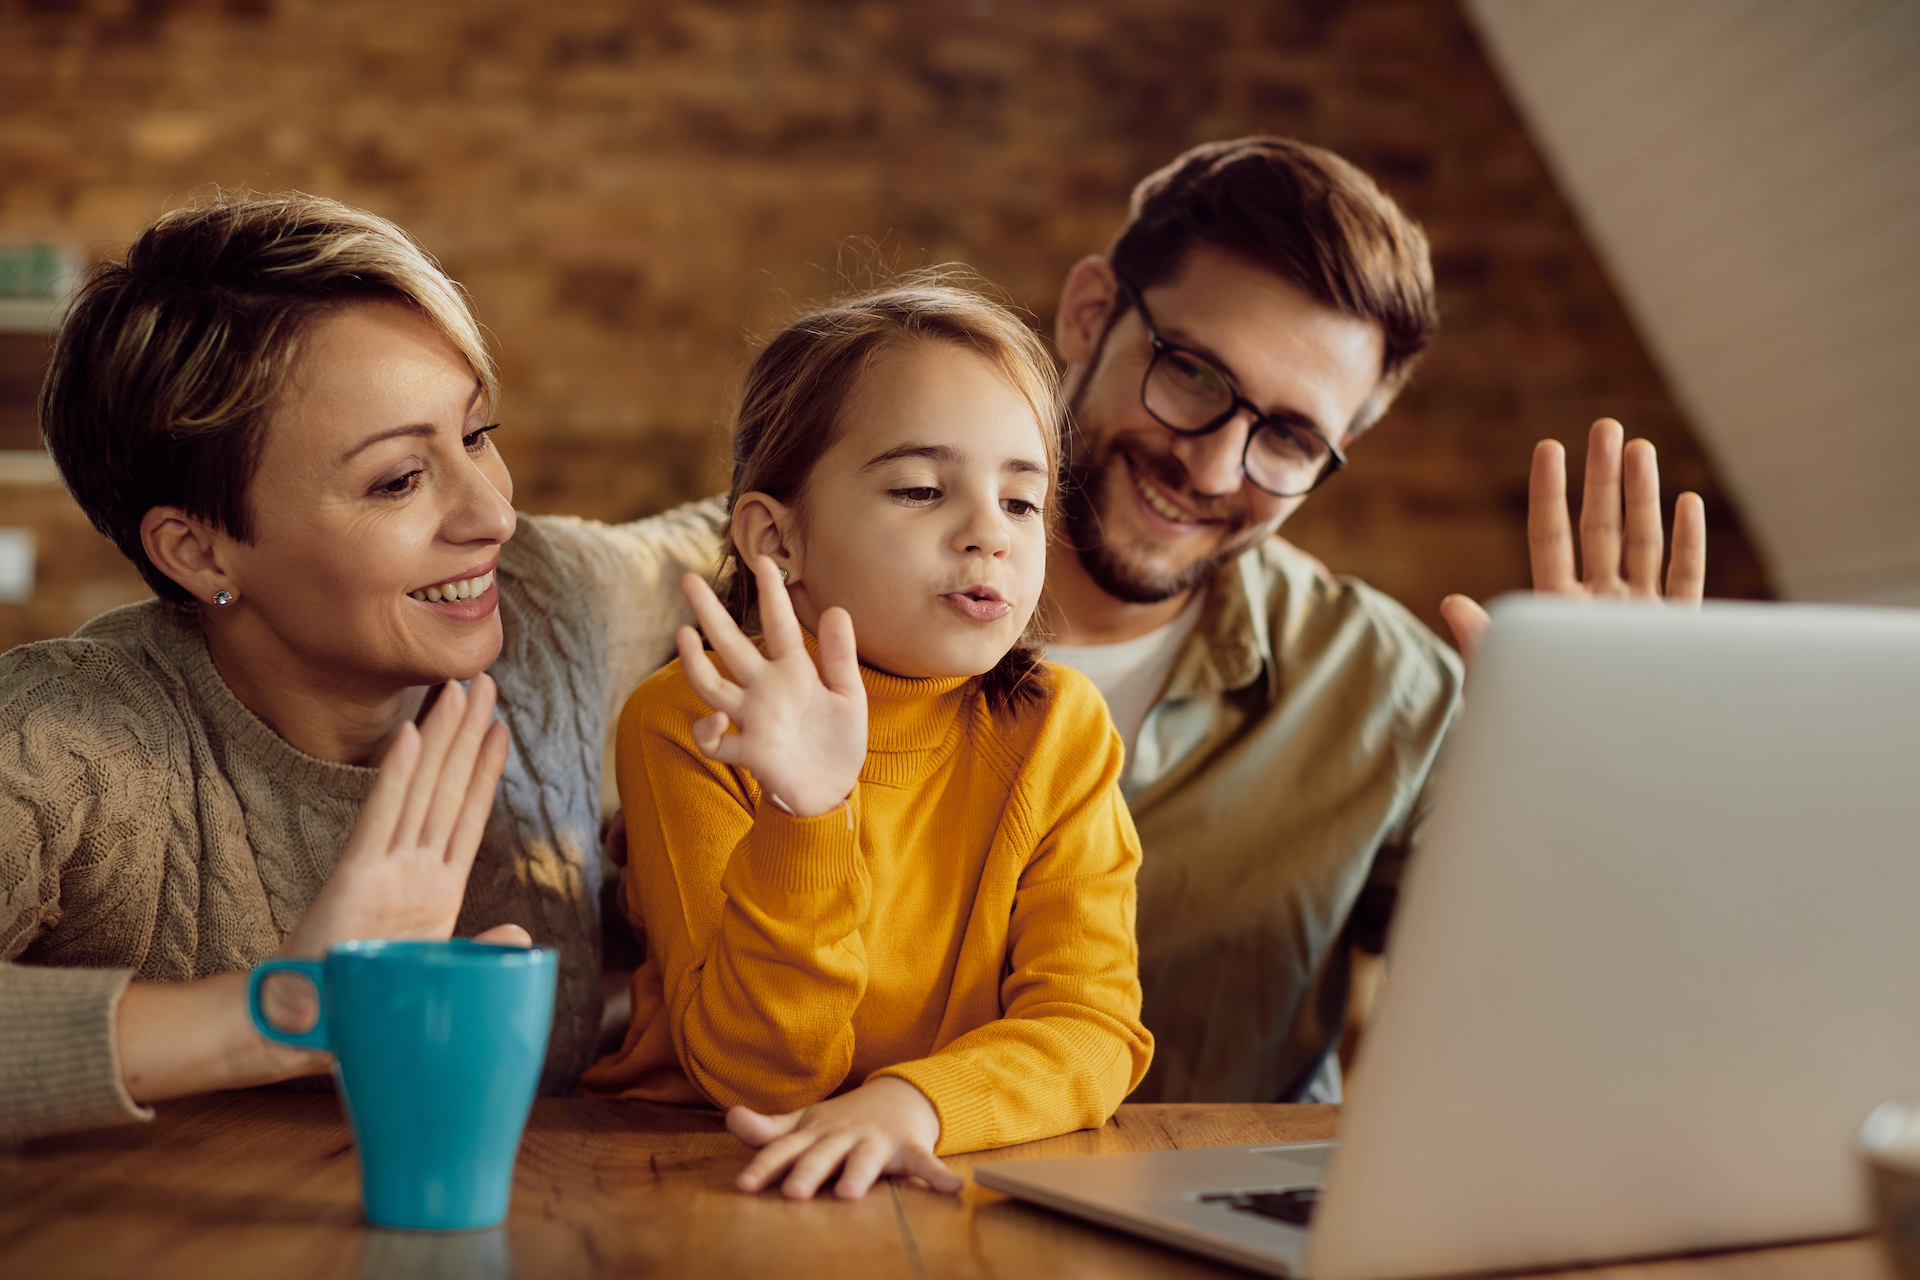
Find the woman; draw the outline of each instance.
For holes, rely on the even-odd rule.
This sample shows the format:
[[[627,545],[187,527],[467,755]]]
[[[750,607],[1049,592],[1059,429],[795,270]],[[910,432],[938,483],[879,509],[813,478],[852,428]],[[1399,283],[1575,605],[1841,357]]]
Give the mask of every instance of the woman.
[[[591,1056],[598,1019],[597,844],[601,754],[610,708],[671,652],[680,572],[709,570],[718,550],[717,511],[699,507],[617,528],[562,518],[516,518],[509,475],[492,442],[495,371],[459,289],[392,223],[327,200],[299,196],[220,202],[164,216],[82,289],[58,339],[40,410],[47,442],[76,500],[140,570],[159,598],[97,617],[69,638],[20,647],[0,658],[0,1085],[0,1140],[151,1116],[144,1103],[210,1089],[261,1084],[324,1070],[325,1058],[268,1044],[248,1025],[244,973],[269,954],[316,954],[347,937],[472,934],[560,948],[561,990],[543,1090],[568,1091]]]

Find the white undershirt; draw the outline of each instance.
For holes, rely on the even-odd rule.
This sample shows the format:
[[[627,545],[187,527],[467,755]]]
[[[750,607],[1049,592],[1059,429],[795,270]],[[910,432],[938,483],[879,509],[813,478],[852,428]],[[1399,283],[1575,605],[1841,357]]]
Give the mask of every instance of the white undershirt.
[[[1128,767],[1132,765],[1140,729],[1164,686],[1180,650],[1199,619],[1205,593],[1196,591],[1188,605],[1173,620],[1135,639],[1109,644],[1048,646],[1046,658],[1078,670],[1092,680],[1105,699],[1114,722],[1123,739]]]

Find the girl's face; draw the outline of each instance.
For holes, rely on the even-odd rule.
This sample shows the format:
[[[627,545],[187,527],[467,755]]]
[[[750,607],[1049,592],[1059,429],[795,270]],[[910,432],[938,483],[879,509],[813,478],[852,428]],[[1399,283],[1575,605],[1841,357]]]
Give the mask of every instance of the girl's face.
[[[791,593],[799,620],[816,633],[821,612],[836,605],[849,610],[862,662],[893,674],[915,678],[978,675],[989,670],[1017,643],[1036,607],[1045,577],[1045,515],[1051,477],[1040,423],[1027,402],[987,358],[955,345],[927,342],[886,354],[873,363],[843,408],[836,439],[814,468],[803,497],[804,517],[795,527],[791,513],[780,521],[790,555]]]

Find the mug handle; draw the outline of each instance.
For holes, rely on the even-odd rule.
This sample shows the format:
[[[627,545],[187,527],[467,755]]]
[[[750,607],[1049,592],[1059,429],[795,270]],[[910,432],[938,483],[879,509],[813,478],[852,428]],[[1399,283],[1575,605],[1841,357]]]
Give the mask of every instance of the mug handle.
[[[296,958],[275,958],[264,961],[251,971],[248,987],[249,1012],[256,1030],[265,1037],[286,1045],[330,1051],[331,1047],[326,1035],[327,1009],[323,979],[324,961]],[[308,978],[313,984],[318,1005],[318,1014],[314,1027],[305,1032],[290,1032],[277,1028],[266,1019],[261,1003],[262,984],[267,977],[278,971],[296,972]]]

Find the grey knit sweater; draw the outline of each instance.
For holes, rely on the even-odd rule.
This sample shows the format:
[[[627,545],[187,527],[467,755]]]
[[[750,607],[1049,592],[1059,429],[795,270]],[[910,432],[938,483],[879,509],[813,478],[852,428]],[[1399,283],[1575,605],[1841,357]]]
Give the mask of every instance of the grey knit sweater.
[[[69,638],[22,646],[0,656],[0,1140],[150,1117],[122,1088],[114,1038],[115,1007],[129,979],[182,980],[249,968],[275,951],[329,875],[375,776],[374,770],[325,762],[294,749],[237,701],[213,666],[193,611],[150,600],[99,616]],[[560,993],[542,1091],[568,1092],[589,1060],[598,1023],[598,828],[602,754],[610,716],[640,678],[671,656],[673,629],[687,617],[676,579],[683,570],[710,571],[719,550],[720,503],[713,500],[624,526],[525,516],[498,564],[504,647],[492,670],[514,747],[472,872],[456,934],[514,922],[562,954]]]

